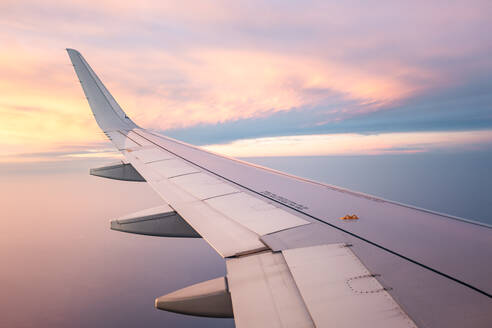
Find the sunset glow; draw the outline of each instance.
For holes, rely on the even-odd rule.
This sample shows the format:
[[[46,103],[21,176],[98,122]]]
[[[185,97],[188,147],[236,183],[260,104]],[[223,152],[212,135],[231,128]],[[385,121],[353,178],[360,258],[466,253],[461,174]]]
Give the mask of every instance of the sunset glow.
[[[0,0],[0,203],[2,208],[0,242],[0,328],[7,327],[206,327],[223,328],[277,325],[304,326],[342,325],[453,327],[489,327],[492,266],[487,261],[492,245],[486,234],[492,226],[492,33],[492,0],[455,1],[200,0]],[[94,77],[91,68],[117,102],[123,114]],[[335,304],[338,315],[319,312]]]
[[[372,155],[429,152],[427,151],[445,151],[451,149],[478,149],[484,146],[492,146],[492,131],[465,131],[459,132],[395,133],[372,135],[348,134],[322,135],[307,135],[265,138],[239,140],[226,144],[203,146],[208,150],[235,157],[301,156],[334,155]]]
[[[1,4],[0,23],[0,113],[3,125],[0,135],[4,159],[20,154],[85,149],[102,144],[104,139],[94,121],[64,49],[73,46],[81,51],[128,114],[141,126],[155,129],[176,131],[185,136],[194,134],[203,144],[226,143],[230,145],[244,145],[242,139],[286,141],[285,135],[328,135],[338,133],[336,150],[327,151],[314,136],[310,154],[369,152],[379,152],[375,143],[367,151],[350,142],[378,139],[378,145],[405,146],[404,138],[395,138],[395,133],[425,131],[411,136],[436,138],[432,131],[467,131],[492,130],[489,95],[481,91],[485,86],[481,75],[492,69],[489,56],[483,56],[488,45],[481,32],[488,19],[486,11],[458,4],[446,5],[446,15],[432,15],[444,10],[438,3],[415,11],[408,5],[375,8],[372,17],[365,15],[364,6],[351,7],[318,2],[302,7],[286,5],[279,9],[263,3],[247,6],[237,6],[219,1],[208,4],[150,1],[137,10],[131,5],[113,1],[59,3],[54,1],[39,2],[7,2]],[[450,132],[447,143],[458,142],[465,134]],[[400,21],[391,16],[394,11],[406,11],[407,21]],[[218,140],[213,135],[230,127],[232,132]],[[242,135],[234,134],[234,126],[245,122]],[[475,138],[485,138],[488,133],[476,133]],[[448,38],[457,29],[455,40]],[[373,138],[363,137],[367,134],[378,134]],[[328,21],[324,13],[333,13]],[[200,137],[196,129],[205,129]],[[246,147],[240,153],[247,156]]]

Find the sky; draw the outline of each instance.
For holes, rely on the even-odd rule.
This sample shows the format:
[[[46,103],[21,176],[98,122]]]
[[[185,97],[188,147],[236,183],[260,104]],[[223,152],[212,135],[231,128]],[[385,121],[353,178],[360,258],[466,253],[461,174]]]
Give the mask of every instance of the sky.
[[[490,194],[492,190],[492,56],[492,1],[291,1],[135,1],[0,1],[0,6],[0,204],[3,210],[0,220],[0,283],[7,292],[0,293],[0,327],[126,327],[167,325],[177,327],[233,327],[233,320],[194,318],[153,309],[154,298],[191,284],[224,275],[225,263],[203,239],[185,240],[132,235],[109,230],[109,220],[162,203],[147,185],[89,177],[88,170],[120,158],[95,122],[65,49],[74,48],[80,51],[130,117],[141,126],[217,152],[322,182],[492,225]]]
[[[488,149],[492,143],[492,97],[490,76],[492,72],[492,23],[489,18],[492,7],[491,1],[436,1],[380,2],[376,5],[365,1],[216,1],[198,2],[140,1],[136,4],[114,1],[7,1],[0,3],[0,112],[3,124],[0,141],[2,161],[39,160],[37,153],[84,154],[108,145],[93,119],[64,49],[68,47],[79,49],[126,111],[140,126],[154,129],[188,142],[246,156],[286,155],[374,154],[463,149]],[[278,151],[274,145],[284,145],[286,140],[298,150]],[[306,153],[304,145],[312,134],[315,144]],[[258,143],[265,145],[267,139],[269,150],[255,150]],[[339,140],[345,145],[333,148],[331,142]]]

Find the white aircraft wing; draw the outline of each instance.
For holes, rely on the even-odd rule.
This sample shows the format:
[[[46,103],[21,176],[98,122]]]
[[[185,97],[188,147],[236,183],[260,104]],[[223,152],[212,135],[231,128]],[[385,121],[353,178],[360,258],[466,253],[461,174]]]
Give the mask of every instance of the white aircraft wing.
[[[114,145],[125,156],[125,161],[90,170],[92,174],[115,179],[147,182],[163,199],[162,206],[128,215],[111,222],[112,229],[150,235],[178,237],[202,237],[226,260],[227,276],[196,284],[158,298],[155,306],[160,309],[199,316],[234,317],[237,327],[492,327],[492,230],[489,226],[381,199],[371,196],[308,180],[213,153],[139,127],[123,111],[78,51],[67,48],[68,53],[98,124]]]

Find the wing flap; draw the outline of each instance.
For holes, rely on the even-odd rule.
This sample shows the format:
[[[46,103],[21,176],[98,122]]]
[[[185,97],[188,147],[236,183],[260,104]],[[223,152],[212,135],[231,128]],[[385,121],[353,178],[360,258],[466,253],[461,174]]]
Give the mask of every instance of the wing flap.
[[[291,214],[270,204],[264,200],[257,198],[243,192],[212,198],[204,201],[209,205],[231,219],[261,236],[270,233],[302,225],[308,224],[309,222]]]
[[[178,176],[171,179],[172,182],[182,189],[186,190],[190,193],[195,197],[202,200],[234,193],[238,193],[241,191],[239,189],[235,188],[230,184],[222,181],[216,178],[212,177],[208,174],[202,172],[195,174]]]
[[[282,252],[291,273],[313,320],[317,327],[340,327],[353,328],[366,326],[375,327],[416,328],[415,324],[393,299],[375,278],[358,259],[345,244],[333,244],[286,250]]]
[[[229,289],[231,293],[233,309],[236,327],[314,327],[314,325],[282,255],[278,253],[265,252],[265,253],[251,255],[234,259],[228,259],[226,263],[227,267]]]
[[[200,170],[178,159],[168,159],[170,160],[165,160],[153,162],[145,164],[157,172],[163,178],[170,178],[188,174],[199,173]]]
[[[151,147],[153,148],[143,148],[133,151],[131,155],[137,158],[146,164],[151,162],[155,162],[165,160],[172,159],[176,157],[170,154],[170,153],[156,147]]]

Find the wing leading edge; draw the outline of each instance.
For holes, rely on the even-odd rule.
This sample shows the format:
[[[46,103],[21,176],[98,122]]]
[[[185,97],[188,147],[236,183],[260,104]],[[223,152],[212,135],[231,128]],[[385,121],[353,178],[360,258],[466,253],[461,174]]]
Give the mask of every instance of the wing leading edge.
[[[69,55],[97,122],[115,146],[138,173],[187,224],[226,259],[227,269],[226,285],[231,297],[236,326],[320,327],[331,326],[357,327],[364,323],[381,326],[423,327],[472,325],[486,327],[491,321],[492,264],[482,259],[490,257],[492,237],[490,228],[369,196],[306,180],[208,152],[201,149],[140,128],[125,114],[79,52],[67,48]],[[345,222],[338,219],[354,212],[360,219],[355,222]],[[220,296],[222,305],[230,302]],[[202,309],[196,313],[214,313]],[[222,308],[218,313],[230,311]]]

